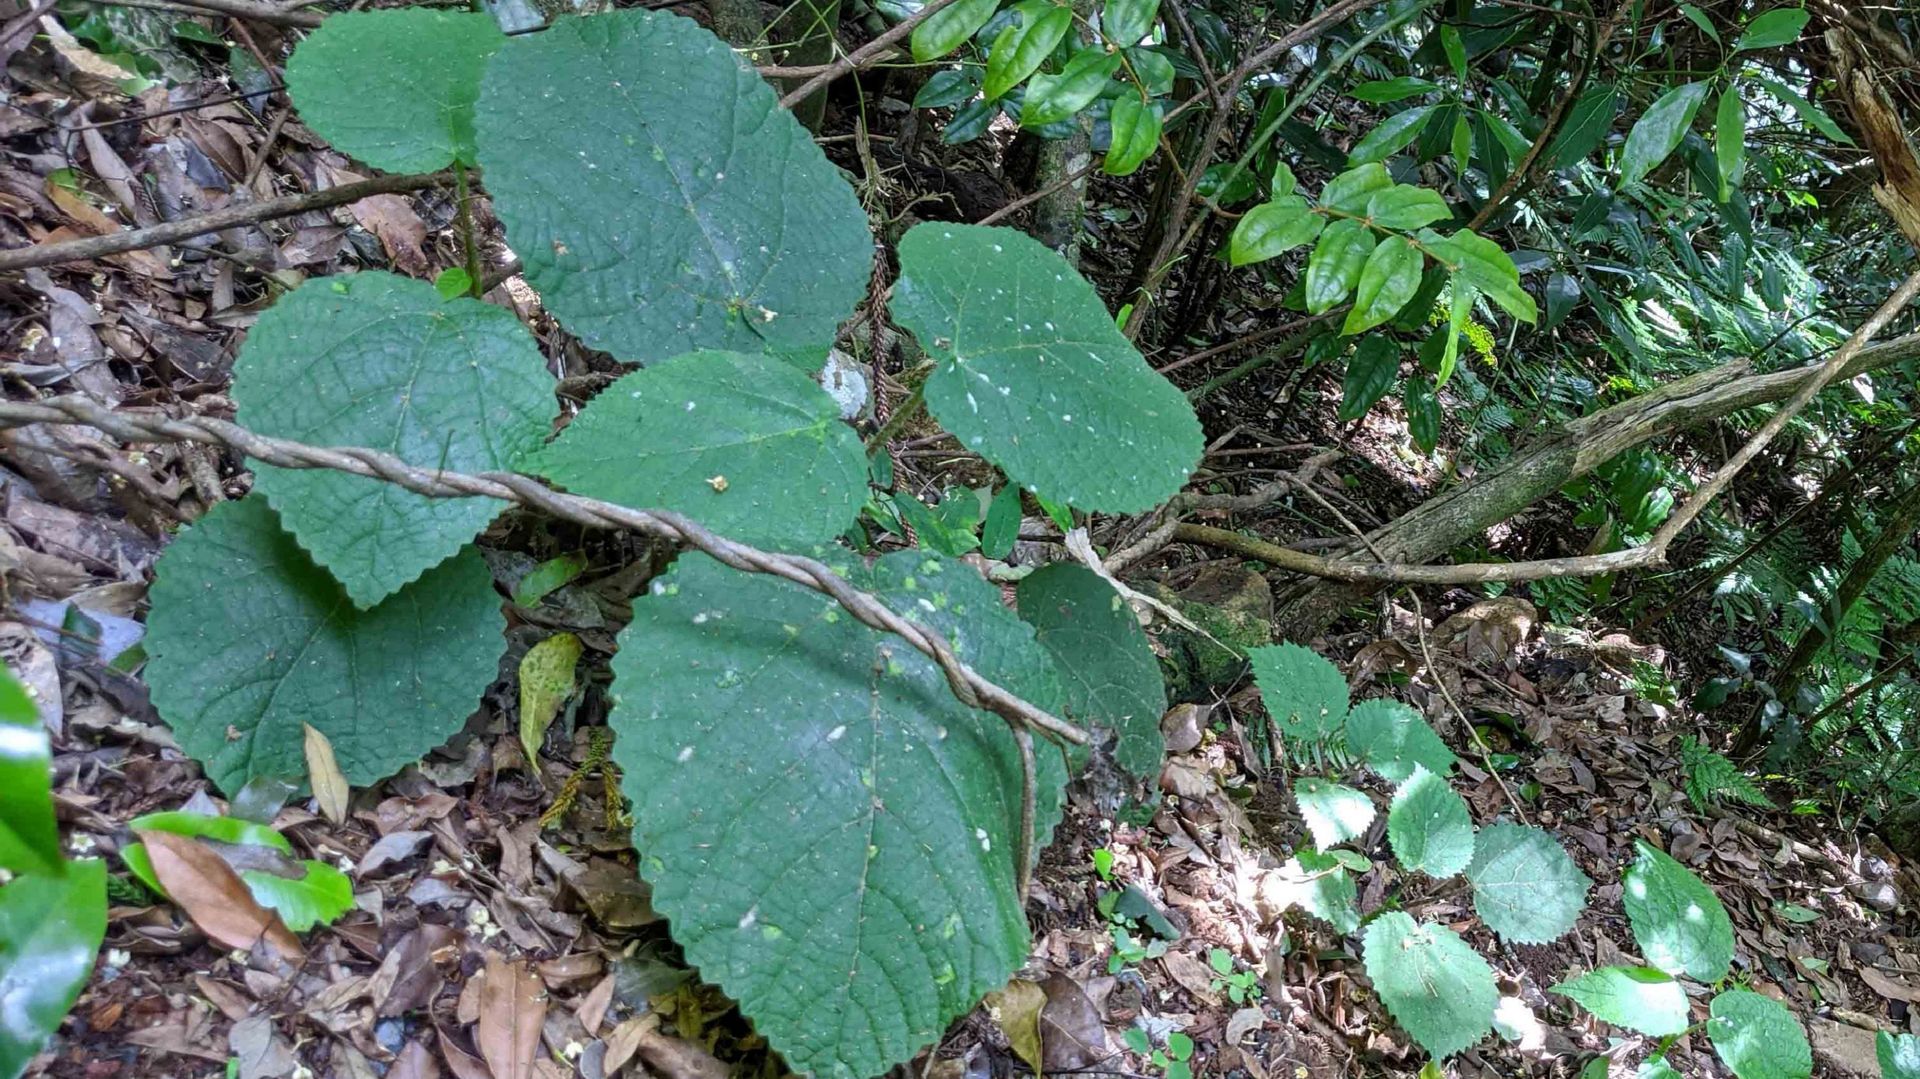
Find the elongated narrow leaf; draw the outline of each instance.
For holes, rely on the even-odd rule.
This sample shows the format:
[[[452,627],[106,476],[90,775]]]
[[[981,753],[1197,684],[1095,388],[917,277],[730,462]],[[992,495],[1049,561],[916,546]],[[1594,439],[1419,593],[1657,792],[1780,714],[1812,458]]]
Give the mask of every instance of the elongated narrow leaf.
[[[1403,238],[1389,237],[1380,242],[1369,255],[1356,284],[1354,303],[1342,327],[1343,334],[1357,334],[1386,322],[1399,312],[1419,289],[1424,261],[1421,251]]]
[[[1739,51],[1767,49],[1792,43],[1799,38],[1810,18],[1810,12],[1802,8],[1782,7],[1762,13],[1749,24],[1734,47]]]
[[[1745,142],[1745,110],[1737,89],[1730,87],[1723,92],[1717,108],[1715,138],[1716,159],[1719,167],[1719,195],[1722,202],[1728,198],[1732,187],[1738,183],[1744,166]]]
[[[1342,398],[1336,418],[1343,422],[1356,420],[1363,416],[1391,390],[1398,377],[1401,351],[1391,337],[1377,335],[1363,339],[1350,359],[1343,379]]]
[[[1621,186],[1625,187],[1637,182],[1666,159],[1681,142],[1709,88],[1707,82],[1693,82],[1677,87],[1663,94],[1634,125],[1629,134],[1621,158]]]
[[[156,565],[146,646],[151,656],[145,675],[156,707],[187,754],[200,761],[218,788],[236,793],[254,778],[305,776],[304,723],[328,735],[343,773],[355,786],[367,786],[396,772],[459,731],[495,675],[505,622],[490,573],[478,553],[469,547],[371,609],[357,609],[336,581],[311,560],[259,496],[217,505],[171,544]]]
[[[1023,128],[1037,128],[1069,118],[1087,107],[1109,86],[1111,77],[1120,67],[1120,57],[1090,46],[1075,53],[1058,74],[1040,74],[1030,79],[1021,109],[1020,121]]]
[[[1236,267],[1270,259],[1292,249],[1313,242],[1327,221],[1309,207],[1306,198],[1296,195],[1287,195],[1252,208],[1237,222],[1229,241],[1229,262]]]
[[[1824,137],[1843,145],[1854,145],[1851,137],[1835,123],[1825,110],[1795,90],[1776,80],[1756,75],[1756,80],[1778,99],[1786,103],[1794,110],[1801,120],[1818,130]]]
[[[1388,911],[1374,920],[1366,932],[1363,955],[1367,976],[1394,1019],[1430,1054],[1441,1059],[1475,1043],[1490,1032],[1499,996],[1491,969],[1473,948],[1446,926],[1418,923],[1404,912]]]
[[[1316,777],[1303,777],[1295,782],[1293,789],[1297,805],[1317,848],[1323,850],[1363,835],[1376,817],[1377,811],[1370,797],[1363,792]]]
[[[507,40],[492,15],[415,7],[381,11],[348,11],[328,18],[298,45],[286,65],[286,85],[303,121],[342,152],[388,172],[428,172],[456,162],[475,163],[474,108],[485,63]]]
[[[1528,944],[1546,944],[1570,931],[1583,908],[1592,882],[1553,837],[1542,829],[1501,822],[1489,826],[1477,834],[1473,861],[1466,873],[1473,886],[1475,910],[1487,925],[1509,942]]]
[[[1130,94],[1124,94],[1115,100],[1110,111],[1111,142],[1103,160],[1102,170],[1110,175],[1123,176],[1133,174],[1158,148],[1163,126],[1163,108],[1157,103],[1145,102]]]
[[[1383,161],[1410,143],[1437,106],[1425,105],[1404,110],[1388,117],[1377,125],[1350,150],[1348,158],[1349,165],[1354,166]]]
[[[1000,987],[1027,956],[1029,931],[1013,888],[1020,807],[1020,756],[1002,719],[958,704],[936,665],[892,636],[869,630],[818,594],[783,581],[737,573],[701,555],[688,554],[639,601],[613,661],[615,757],[632,804],[641,867],[689,960],[730,995],[797,1072],[846,1079],[880,1074],[926,1045],[986,992]],[[1059,709],[1062,694],[1045,653],[985,580],[962,564],[906,551],[848,571],[849,580],[946,635],[963,661],[1042,708]],[[1058,819],[1065,776],[1057,752],[1040,752],[1039,842]]]
[[[1450,773],[1457,759],[1439,736],[1415,710],[1401,702],[1377,697],[1356,705],[1347,716],[1347,746],[1355,757],[1389,782],[1400,783],[1408,779],[1417,765],[1442,777]]]
[[[1289,642],[1277,645],[1256,647],[1247,651],[1254,677],[1277,734],[1286,742],[1320,746],[1343,730],[1348,710],[1348,682],[1335,665],[1308,648]]]
[[[1036,4],[1016,7],[1021,13],[1016,23],[1008,25],[995,39],[987,67],[983,89],[987,101],[995,100],[1032,74],[1049,57],[1072,26],[1072,9],[1039,0]]]
[[[1614,966],[1594,970],[1552,987],[1551,992],[1567,997],[1600,1019],[1654,1037],[1663,1037],[1680,1034],[1689,1026],[1689,1009],[1684,989],[1672,976],[1653,968]]]
[[[1648,964],[1672,974],[1684,974],[1710,985],[1725,975],[1731,962],[1734,943],[1731,922],[1716,896],[1697,876],[1668,855],[1642,840],[1636,843],[1636,859],[1623,875],[1623,902],[1635,937]]]
[[[51,795],[51,759],[49,743],[36,707],[23,685],[8,671],[0,667],[0,868],[12,873],[37,872],[60,873],[63,860]]]
[[[1706,1030],[1717,1054],[1738,1079],[1809,1079],[1813,1072],[1812,1052],[1803,1028],[1786,1006],[1771,998],[1749,990],[1729,989],[1714,998]]]
[[[630,361],[649,362],[705,348],[780,354],[817,370],[839,326],[868,287],[873,246],[865,214],[851,188],[750,65],[709,32],[677,14],[627,9],[557,22],[550,30],[511,39],[489,62],[476,115],[479,151],[489,193],[528,281],[566,328],[590,345]]]
[[[988,22],[998,8],[998,0],[958,0],[929,17],[913,29],[910,39],[910,46],[913,57],[917,62],[925,63],[943,57],[957,48]]]
[[[636,507],[672,509],[746,543],[803,550],[830,540],[851,525],[866,497],[866,458],[858,436],[840,419],[837,403],[810,378],[792,366],[765,356],[706,352],[674,358],[624,376],[597,396],[556,441],[533,458],[533,468],[575,493]]]
[[[1013,479],[1045,499],[1103,512],[1135,512],[1159,505],[1182,487],[1203,449],[1200,427],[1185,396],[1152,369],[1121,333],[1093,288],[1056,254],[1018,230],[929,222],[910,229],[899,245],[901,275],[894,292],[892,312],[939,363],[925,387],[926,405],[943,426]]]
[[[1431,453],[1437,444],[1440,428],[1440,413],[1433,383],[1420,373],[1407,379],[1404,396],[1409,432],[1417,447],[1424,453]]]
[[[105,932],[107,903],[105,863],[97,858],[70,862],[61,873],[26,873],[0,887],[0,1002],[0,1076],[19,1076],[60,1024],[92,972],[94,961]]]
[[[1083,725],[1115,733],[1114,759],[1122,769],[1143,780],[1157,777],[1166,749],[1159,722],[1167,706],[1165,684],[1151,646],[1128,602],[1106,581],[1085,567],[1059,562],[1036,571],[1019,582],[1017,594],[1020,617],[1034,628],[1038,642],[1051,656],[1063,686],[1067,715]]]
[[[1407,76],[1394,79],[1364,82],[1353,87],[1349,94],[1357,100],[1372,103],[1390,103],[1437,90],[1438,85],[1429,80]]]
[[[1619,112],[1621,96],[1616,86],[1605,83],[1596,83],[1585,90],[1570,109],[1561,130],[1544,152],[1543,158],[1555,169],[1564,169],[1586,159],[1605,138]]]
[[[1344,219],[1331,222],[1322,233],[1309,259],[1305,279],[1305,300],[1309,313],[1320,314],[1344,301],[1357,284],[1363,268],[1376,243],[1375,234],[1360,221]]]
[[[1437,878],[1452,877],[1467,868],[1474,855],[1475,839],[1471,816],[1465,802],[1446,780],[1416,764],[1410,777],[1398,788],[1388,812],[1388,836],[1401,868]]]
[[[548,431],[553,381],[531,336],[508,309],[470,299],[443,300],[429,283],[382,272],[311,279],[265,311],[247,338],[234,368],[233,389],[240,421],[259,433],[313,444],[365,446],[389,452],[417,466],[471,472],[518,469]],[[305,549],[342,583],[357,606],[371,607],[461,549],[506,505],[495,498],[435,499],[400,489],[389,482],[334,471],[285,469],[257,464],[255,483]]]

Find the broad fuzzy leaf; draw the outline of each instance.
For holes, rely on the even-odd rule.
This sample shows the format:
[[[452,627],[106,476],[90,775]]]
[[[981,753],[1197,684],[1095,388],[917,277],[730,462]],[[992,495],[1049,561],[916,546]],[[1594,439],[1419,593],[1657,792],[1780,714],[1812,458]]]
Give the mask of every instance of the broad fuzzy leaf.
[[[1388,813],[1388,836],[1395,855],[1403,869],[1417,871],[1436,878],[1452,877],[1466,868],[1474,857],[1475,841],[1470,811],[1462,798],[1446,780],[1417,765],[1410,776],[1397,790]]]
[[[1033,627],[1039,643],[1051,656],[1063,687],[1067,715],[1085,725],[1115,732],[1114,759],[1122,769],[1143,780],[1157,777],[1166,749],[1159,721],[1167,706],[1166,689],[1156,657],[1129,604],[1111,585],[1087,568],[1075,564],[1059,563],[1040,568],[1019,582],[1017,593],[1019,616]]]
[[[1876,1056],[1882,1072],[1882,1079],[1920,1079],[1920,1036],[1909,1034],[1894,1035],[1884,1031],[1876,1033]]]
[[[1681,1033],[1689,1026],[1689,1007],[1683,987],[1665,972],[1646,967],[1613,966],[1594,970],[1552,987],[1551,992],[1567,997],[1600,1019],[1654,1037],[1664,1037]]]
[[[1635,937],[1649,965],[1675,975],[1684,974],[1711,985],[1727,973],[1733,954],[1734,940],[1730,920],[1716,896],[1699,878],[1671,857],[1642,840],[1636,842],[1636,860],[1623,874],[1623,902]]]
[[[59,873],[63,858],[51,796],[51,758],[49,744],[36,707],[23,685],[8,671],[0,667],[0,869],[12,873],[37,872]]]
[[[1136,512],[1157,506],[1178,491],[1198,461],[1203,447],[1200,427],[1184,395],[1151,368],[1119,330],[1093,288],[1059,256],[1017,229],[925,222],[911,229],[899,244],[900,271],[891,310],[939,364],[924,386],[927,406],[944,428],[1040,497],[1097,512]]]
[[[0,887],[0,1022],[0,1075],[9,1078],[20,1075],[60,1024],[92,972],[95,958],[105,933],[107,907],[105,863],[99,858],[70,862],[61,873],[26,873]]]
[[[826,598],[787,582],[737,573],[701,555],[688,554],[638,602],[614,660],[614,754],[636,817],[634,840],[657,908],[672,920],[676,939],[705,977],[725,989],[796,1071],[836,1079],[876,1076],[929,1043],[984,993],[1001,987],[1028,954],[1028,929],[1013,887],[1020,781],[1019,754],[1003,720],[958,704],[935,664],[894,637],[868,630]],[[848,571],[850,580],[945,633],[962,660],[1043,708],[1058,709],[1062,695],[1046,654],[976,571],[958,563],[906,551]],[[1038,840],[1057,822],[1064,779],[1058,753],[1042,750]]]
[[[412,762],[459,730],[496,673],[505,622],[490,573],[477,551],[466,549],[370,610],[356,609],[342,588],[302,550],[263,499],[253,497],[216,506],[172,543],[158,562],[152,587],[146,677],[154,703],[184,749],[223,792],[235,793],[256,777],[304,777],[303,722],[328,736],[344,775],[356,786],[370,785]]]
[[[350,11],[329,17],[295,49],[286,66],[286,85],[303,121],[341,152],[387,172],[428,172],[456,162],[475,163],[474,108],[485,63],[507,41],[494,18],[487,14],[407,8],[398,10]]]
[[[1376,918],[1366,931],[1363,956],[1366,973],[1392,1016],[1429,1054],[1441,1059],[1477,1042],[1490,1031],[1499,998],[1492,971],[1485,961],[1453,931],[1438,924],[1420,924],[1403,912],[1389,911]]]
[[[1247,650],[1254,678],[1277,733],[1287,742],[1318,746],[1342,732],[1348,712],[1348,682],[1336,666],[1310,649],[1290,642]]]
[[[1804,1031],[1787,1006],[1771,998],[1749,990],[1729,989],[1714,998],[1706,1030],[1717,1054],[1738,1079],[1809,1079],[1813,1070],[1812,1053]]]
[[[1570,931],[1585,905],[1587,893],[1592,883],[1550,833],[1539,828],[1502,822],[1488,826],[1477,835],[1473,861],[1466,873],[1474,888],[1474,909],[1493,931],[1512,943],[1545,944]]]
[[[809,377],[791,365],[763,355],[703,352],[671,359],[628,374],[600,393],[552,444],[535,455],[532,467],[575,493],[636,507],[669,509],[688,516],[714,530],[750,544],[802,550],[828,542],[852,524],[866,498],[867,456],[857,436],[839,417],[838,404]]]
[[[1622,187],[1636,183],[1662,162],[1679,146],[1711,85],[1707,82],[1692,82],[1669,90],[1653,103],[1630,130],[1620,161]]]
[[[1303,777],[1295,781],[1293,790],[1298,807],[1317,848],[1324,850],[1342,842],[1362,836],[1375,819],[1377,811],[1370,797],[1364,792],[1316,777]]]
[[[1334,856],[1311,850],[1299,850],[1274,876],[1275,899],[1281,907],[1296,906],[1313,916],[1327,922],[1340,934],[1352,933],[1358,926],[1357,887],[1353,877]]]
[[[1346,735],[1348,750],[1359,760],[1389,782],[1400,784],[1412,775],[1417,765],[1439,776],[1449,775],[1456,761],[1455,755],[1419,714],[1402,702],[1377,697],[1354,706],[1348,717]]]
[[[240,421],[258,433],[321,445],[365,446],[389,452],[417,466],[470,472],[518,468],[548,431],[553,381],[531,336],[507,309],[469,299],[443,300],[430,284],[380,271],[311,279],[265,311],[241,348],[232,380]],[[493,498],[432,499],[381,480],[327,470],[296,470],[258,464],[255,483],[300,544],[343,585],[357,606],[371,607],[462,549],[506,504]]]
[[[622,10],[560,21],[545,32],[514,38],[489,62],[476,115],[479,150],[489,192],[529,281],[565,327],[590,345],[644,363],[707,348],[780,354],[816,366],[868,284],[873,247],[865,215],[851,189],[751,66],[705,29],[680,16],[644,10]]]

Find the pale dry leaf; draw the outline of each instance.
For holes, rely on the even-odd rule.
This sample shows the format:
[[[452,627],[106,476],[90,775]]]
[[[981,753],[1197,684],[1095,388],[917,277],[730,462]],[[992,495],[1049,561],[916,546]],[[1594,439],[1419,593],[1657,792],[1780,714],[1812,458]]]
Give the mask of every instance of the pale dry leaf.
[[[1249,1006],[1236,1011],[1229,1019],[1224,1032],[1224,1045],[1236,1046],[1250,1033],[1261,1028],[1265,1022],[1265,1014],[1258,1006]]]
[[[336,826],[346,820],[350,795],[350,785],[339,768],[331,742],[325,734],[311,725],[303,723],[304,737],[304,753],[313,795],[324,817]]]
[[[642,1035],[650,1026],[658,1023],[658,1016],[634,1016],[619,1024],[606,1039],[607,1049],[603,1062],[603,1072],[608,1075],[617,1074],[636,1054]]]
[[[440,1079],[441,1073],[439,1063],[422,1042],[410,1039],[402,1048],[387,1073],[386,1079]]]
[[[494,1079],[484,1061],[463,1049],[444,1032],[435,1028],[441,1051],[441,1059],[457,1079]]]
[[[728,1079],[731,1070],[704,1048],[690,1041],[664,1034],[652,1026],[639,1027],[637,1054],[650,1071],[666,1079]]]
[[[612,999],[616,981],[614,974],[607,974],[592,990],[588,992],[576,1009],[576,1015],[584,1030],[591,1036],[598,1036],[601,1024]]]
[[[1161,960],[1169,975],[1180,985],[1196,997],[1211,1002],[1215,996],[1211,987],[1214,975],[1206,963],[1184,952],[1168,952]]]
[[[304,953],[300,941],[280,920],[278,915],[260,906],[245,883],[217,853],[195,840],[164,832],[150,831],[137,833],[145,846],[155,874],[168,895],[209,937],[225,946],[244,950],[263,940],[286,960],[297,961]]]
[[[1012,1050],[1038,1074],[1044,1072],[1040,1022],[1040,1015],[1047,1002],[1046,992],[1037,983],[1015,978],[1004,989],[987,994],[986,1002],[989,1012],[1007,1039]]]
[[[509,961],[490,953],[485,970],[485,981],[480,992],[476,1044],[494,1079],[530,1079],[547,1007],[546,987],[524,962]]]

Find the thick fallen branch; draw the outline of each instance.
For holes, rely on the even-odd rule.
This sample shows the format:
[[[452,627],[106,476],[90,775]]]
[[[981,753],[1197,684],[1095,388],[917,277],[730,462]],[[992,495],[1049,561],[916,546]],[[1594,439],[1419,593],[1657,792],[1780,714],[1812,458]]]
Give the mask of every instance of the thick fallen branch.
[[[422,189],[450,179],[445,173],[384,176],[307,193],[247,203],[236,203],[212,212],[141,229],[134,229],[98,236],[0,251],[0,273],[92,259],[178,242],[244,224],[251,224],[350,203],[375,195],[407,192]]]

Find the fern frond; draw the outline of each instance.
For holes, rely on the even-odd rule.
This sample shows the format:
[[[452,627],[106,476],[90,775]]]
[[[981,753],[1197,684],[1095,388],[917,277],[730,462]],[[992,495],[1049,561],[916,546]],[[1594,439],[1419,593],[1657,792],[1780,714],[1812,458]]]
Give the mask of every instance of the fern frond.
[[[1729,801],[1770,808],[1774,805],[1758,785],[1740,770],[1735,763],[1691,737],[1684,737],[1680,746],[1686,793],[1697,810],[1705,812],[1715,805]]]

